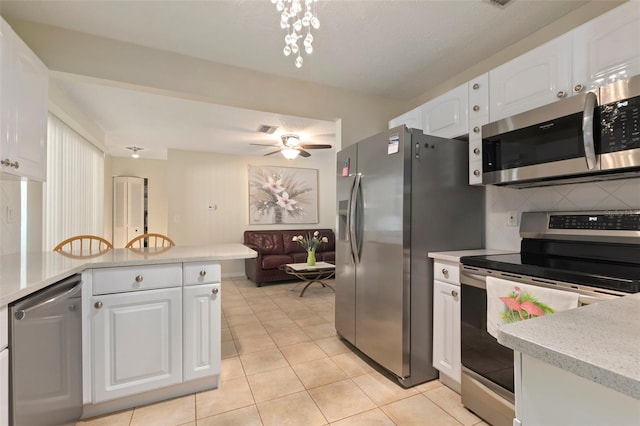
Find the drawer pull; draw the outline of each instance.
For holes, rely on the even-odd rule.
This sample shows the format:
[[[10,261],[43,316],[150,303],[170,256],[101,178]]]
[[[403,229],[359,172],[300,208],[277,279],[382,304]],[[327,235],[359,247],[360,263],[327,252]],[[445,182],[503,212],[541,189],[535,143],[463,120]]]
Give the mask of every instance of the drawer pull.
[[[201,270],[199,273],[200,276],[202,277],[206,276],[206,270]]]
[[[578,93],[582,91],[584,87],[582,84],[577,84],[574,88],[574,92]]]
[[[451,296],[455,298],[458,297],[458,292],[456,290],[452,290],[451,292]]]
[[[138,275],[135,277],[135,281],[138,283],[141,283],[143,281],[143,277],[142,275]]]
[[[566,92],[561,90],[561,91],[558,92],[556,96],[558,97],[556,98],[564,98],[566,96]]]
[[[94,306],[97,309],[101,309],[103,307],[103,303],[100,301],[99,301],[95,303]]]
[[[213,288],[212,290],[212,294],[214,295],[218,294],[219,290],[218,288]]]
[[[444,276],[448,276],[449,272],[445,267],[444,269],[443,267],[442,272]]]

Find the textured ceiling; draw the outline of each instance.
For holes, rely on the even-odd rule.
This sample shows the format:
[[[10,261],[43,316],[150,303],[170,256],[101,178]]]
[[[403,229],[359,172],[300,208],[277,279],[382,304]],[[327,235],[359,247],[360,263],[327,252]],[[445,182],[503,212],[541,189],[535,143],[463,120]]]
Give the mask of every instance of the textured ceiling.
[[[587,2],[575,0],[513,0],[504,8],[491,5],[488,0],[382,0],[370,1],[348,0],[322,0],[317,4],[321,27],[314,34],[314,53],[306,57],[302,69],[295,68],[292,57],[286,58],[282,53],[284,32],[279,28],[279,14],[270,0],[143,0],[63,0],[1,0],[0,13],[7,18],[33,21],[263,72],[396,99],[408,99],[418,95],[534,32]],[[257,122],[268,124],[298,120],[297,132],[312,129],[310,137],[319,143],[328,143],[325,135],[335,132],[332,123],[246,111],[241,114],[234,109],[172,99],[159,102],[167,109],[160,111],[150,105],[158,100],[152,96],[67,81],[60,83],[107,134],[110,152],[115,155],[125,155],[118,141],[133,140],[160,140],[152,129],[165,134],[175,131],[192,132],[193,149],[212,150],[207,133],[232,144]],[[222,140],[216,149],[232,153],[236,147],[226,146]],[[236,132],[224,125],[231,122],[238,123]],[[223,117],[228,117],[213,123],[212,116]],[[119,106],[121,102],[129,102],[130,107]]]

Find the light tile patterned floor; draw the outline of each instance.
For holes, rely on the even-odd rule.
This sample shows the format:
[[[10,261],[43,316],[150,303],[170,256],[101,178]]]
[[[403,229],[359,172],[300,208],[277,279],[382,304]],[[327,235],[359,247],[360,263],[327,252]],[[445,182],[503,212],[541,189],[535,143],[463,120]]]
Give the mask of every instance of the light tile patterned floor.
[[[303,298],[298,297],[300,288],[293,290],[297,283],[276,284],[259,287],[245,279],[235,278],[222,281],[222,375],[220,388],[80,422],[76,425],[163,425],[304,426],[324,425],[355,426],[417,425],[422,426],[469,425],[487,425],[462,406],[459,395],[436,380],[410,389],[404,389],[363,360],[337,337],[334,328],[334,292],[315,284],[308,288]]]

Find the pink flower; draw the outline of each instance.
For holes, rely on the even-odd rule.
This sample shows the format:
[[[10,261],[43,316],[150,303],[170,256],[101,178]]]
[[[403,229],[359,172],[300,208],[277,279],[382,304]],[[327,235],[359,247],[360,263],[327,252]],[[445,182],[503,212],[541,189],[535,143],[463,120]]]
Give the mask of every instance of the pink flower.
[[[270,176],[268,178],[268,182],[264,184],[263,183],[263,188],[272,191],[273,193],[278,194],[284,191],[284,187],[282,185],[282,179],[274,179],[274,177]]]
[[[294,210],[293,205],[298,203],[294,200],[289,198],[289,194],[285,191],[280,194],[281,195],[276,195],[277,199],[277,204],[281,207],[289,211]]]

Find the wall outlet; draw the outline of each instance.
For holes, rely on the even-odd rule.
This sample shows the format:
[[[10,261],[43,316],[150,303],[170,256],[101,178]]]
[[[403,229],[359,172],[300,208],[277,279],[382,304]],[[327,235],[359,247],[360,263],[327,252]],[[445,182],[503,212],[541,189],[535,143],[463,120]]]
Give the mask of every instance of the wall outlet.
[[[506,222],[507,226],[518,226],[519,224],[519,212],[517,211],[508,211],[507,214],[507,220]]]

